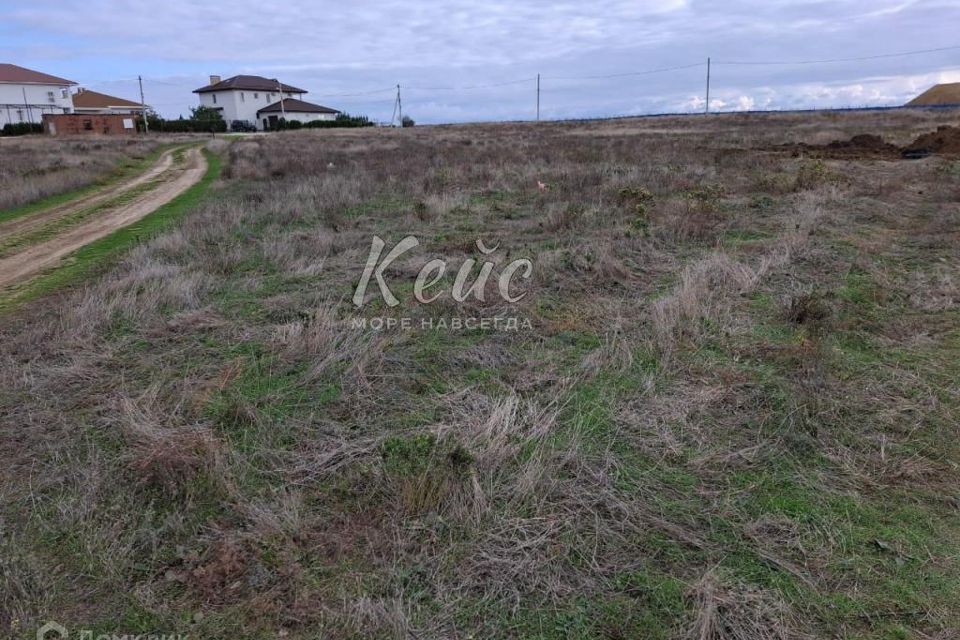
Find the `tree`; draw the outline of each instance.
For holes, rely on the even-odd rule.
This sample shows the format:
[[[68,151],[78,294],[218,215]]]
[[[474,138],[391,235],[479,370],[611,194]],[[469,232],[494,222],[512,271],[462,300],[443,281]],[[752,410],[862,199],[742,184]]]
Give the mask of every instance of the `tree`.
[[[145,112],[145,117],[151,132],[159,132],[163,130],[164,121],[160,115],[156,113],[153,109],[147,108]],[[138,117],[137,126],[138,131],[143,131],[143,119]]]
[[[401,126],[405,128],[415,126],[415,121],[409,116],[406,115],[402,117]]]
[[[197,107],[191,107],[191,120],[207,122],[223,122],[222,116],[218,109],[202,105]]]

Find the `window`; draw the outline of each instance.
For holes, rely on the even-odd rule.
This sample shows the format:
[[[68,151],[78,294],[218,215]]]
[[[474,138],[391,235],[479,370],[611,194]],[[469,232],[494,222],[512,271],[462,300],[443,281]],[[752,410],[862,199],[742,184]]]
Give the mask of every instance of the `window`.
[[[47,92],[48,100],[49,102],[54,103],[55,101],[55,96],[53,91],[49,91]]]
[[[245,102],[245,95],[242,91],[240,94],[241,100],[241,102]]]
[[[212,102],[213,104],[217,104],[217,97],[215,93],[213,94],[212,95]]]
[[[93,125],[92,120],[84,119],[82,125],[83,125],[83,129],[89,131],[93,130]]]
[[[253,96],[256,101],[259,97],[258,93],[255,92],[253,95]]]
[[[60,89],[62,99],[67,99],[69,95],[68,90],[68,88],[64,87]]]

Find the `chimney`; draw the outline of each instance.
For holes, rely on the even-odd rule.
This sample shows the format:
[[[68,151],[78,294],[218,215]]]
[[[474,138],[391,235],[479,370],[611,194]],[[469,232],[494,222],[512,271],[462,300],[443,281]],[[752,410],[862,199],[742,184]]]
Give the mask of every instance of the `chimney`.
[[[209,83],[210,85],[214,85],[220,82],[221,82],[221,77],[218,75],[210,75],[209,78]]]

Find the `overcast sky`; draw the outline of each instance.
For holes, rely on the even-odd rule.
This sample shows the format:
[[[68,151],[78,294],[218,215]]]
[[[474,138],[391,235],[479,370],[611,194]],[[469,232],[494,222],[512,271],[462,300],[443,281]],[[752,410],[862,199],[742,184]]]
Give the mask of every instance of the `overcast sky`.
[[[344,1],[288,0],[271,10],[269,1],[146,2],[142,0],[31,0],[27,2],[0,0],[0,60],[72,79],[89,88],[137,100],[136,75],[143,75],[147,102],[166,116],[187,115],[198,100],[190,91],[206,84],[209,75],[259,74],[307,89],[307,100],[381,120],[390,120],[396,83],[401,83],[404,111],[423,123],[533,118],[535,107],[535,75],[542,73],[541,114],[546,119],[703,110],[706,57],[714,59],[711,105],[716,110],[802,108],[900,104],[936,82],[960,81],[960,49],[907,56],[825,64],[734,65],[723,62],[769,63],[859,57],[960,45],[960,3],[955,0],[832,0],[819,2],[771,0],[601,0],[552,2],[533,0],[373,0]],[[694,65],[702,65],[663,73],[591,79],[585,78]]]

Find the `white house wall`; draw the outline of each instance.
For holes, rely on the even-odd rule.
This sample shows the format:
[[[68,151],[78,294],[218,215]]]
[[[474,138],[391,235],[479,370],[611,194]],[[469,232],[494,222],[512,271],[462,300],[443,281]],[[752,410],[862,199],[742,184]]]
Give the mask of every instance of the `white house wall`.
[[[0,127],[10,123],[30,122],[41,123],[43,113],[49,113],[60,114],[73,112],[72,96],[67,85],[25,84],[0,83]]]

